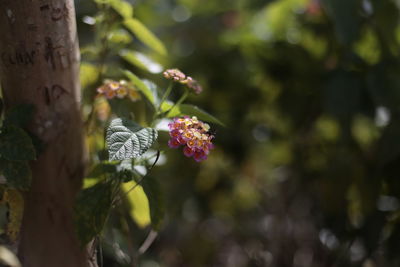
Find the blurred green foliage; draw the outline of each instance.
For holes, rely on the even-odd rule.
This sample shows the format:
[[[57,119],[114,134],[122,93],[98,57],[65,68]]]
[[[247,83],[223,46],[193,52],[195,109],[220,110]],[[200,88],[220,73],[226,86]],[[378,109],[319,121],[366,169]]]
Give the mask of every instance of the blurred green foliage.
[[[154,81],[163,88],[167,86],[160,74],[162,68],[177,67],[199,80],[206,90],[198,97],[189,99],[223,121],[226,127],[216,125],[216,147],[206,162],[196,164],[175,151],[167,151],[162,164],[150,172],[161,184],[167,216],[155,241],[147,248],[154,235],[146,236],[151,230],[137,223],[125,212],[130,209],[116,209],[110,218],[103,236],[104,266],[131,266],[132,262],[139,262],[139,266],[365,266],[400,266],[400,220],[400,141],[400,70],[399,53],[400,31],[399,18],[400,2],[395,0],[280,0],[272,1],[250,0],[209,1],[197,0],[137,0],[130,2],[134,8],[115,9],[115,16],[134,16],[135,21],[125,22],[127,30],[95,29],[91,19],[113,20],[112,16],[94,18],[95,5],[88,1],[76,1],[79,31],[84,62],[82,79],[85,101],[92,98],[102,79],[119,77],[118,67],[128,68],[136,75]],[[128,33],[140,30],[142,24],[150,28],[166,47],[147,35],[143,38]],[[102,134],[93,135],[90,144],[101,146]],[[112,51],[99,62],[94,59],[106,50]],[[167,136],[161,132],[159,144],[166,144]],[[99,64],[106,68],[101,75],[97,72]],[[181,92],[173,92],[176,101]],[[95,46],[107,41],[107,46]],[[94,29],[102,35],[96,37]]]

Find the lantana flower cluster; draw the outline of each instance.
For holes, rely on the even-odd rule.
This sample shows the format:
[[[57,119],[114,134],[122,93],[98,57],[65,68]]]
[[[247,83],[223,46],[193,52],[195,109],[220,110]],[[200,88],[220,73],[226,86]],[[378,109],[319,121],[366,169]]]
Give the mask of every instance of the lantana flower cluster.
[[[185,156],[189,157],[193,157],[195,161],[199,162],[206,159],[210,151],[214,146],[212,143],[214,136],[209,133],[210,126],[208,124],[201,121],[196,118],[198,117],[191,117],[186,116],[182,118],[175,118],[172,122],[168,124],[169,128],[169,133],[171,138],[168,143],[169,147],[173,148],[177,148],[183,145],[183,152]]]
[[[97,91],[100,95],[104,95],[107,99],[112,99],[116,97],[121,99],[125,97],[128,97],[133,101],[140,99],[140,95],[136,89],[126,81],[124,80],[116,81],[110,80],[106,80],[102,86],[98,88],[97,87]]]
[[[163,76],[166,78],[185,85],[195,93],[200,94],[203,90],[202,86],[194,79],[190,76],[186,76],[184,73],[177,69],[168,69],[163,72]]]

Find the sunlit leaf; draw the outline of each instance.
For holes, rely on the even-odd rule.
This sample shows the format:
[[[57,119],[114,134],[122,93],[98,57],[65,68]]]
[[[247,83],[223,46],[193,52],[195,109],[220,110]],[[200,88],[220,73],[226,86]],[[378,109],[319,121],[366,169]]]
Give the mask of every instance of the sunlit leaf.
[[[135,51],[131,51],[126,49],[124,49],[120,51],[119,55],[125,60],[131,64],[144,70],[153,73],[159,73],[163,70],[162,66],[145,55],[141,53]]]
[[[129,19],[124,20],[124,26],[135,35],[138,39],[149,47],[161,54],[166,55],[167,54],[166,49],[160,40],[144,25],[138,20],[133,18]]]
[[[168,111],[173,107],[174,103],[171,101],[168,100],[164,101],[161,105],[161,111],[164,112]]]
[[[141,155],[147,151],[155,141],[157,138],[157,131],[151,127],[144,128],[137,124],[133,122],[126,119],[118,118],[113,120],[107,130],[107,134],[106,139],[108,145],[109,155],[110,160],[122,160],[131,158],[135,158]]]
[[[83,181],[82,189],[85,189],[93,186],[101,181],[101,179],[95,178],[84,178]]]
[[[133,16],[133,8],[130,3],[127,2],[122,0],[109,0],[109,5],[120,15],[125,19],[130,18]]]
[[[133,181],[126,183],[122,184],[123,191],[127,194],[127,200],[130,206],[130,215],[134,221],[138,224],[139,227],[143,228],[150,224],[151,219],[150,218],[150,214],[149,201],[142,187],[143,186],[138,185]]]
[[[88,45],[80,47],[80,52],[82,56],[83,57],[87,60],[88,59],[93,60],[97,59],[98,55],[100,51],[99,47],[98,47],[94,45]]]
[[[133,8],[129,2],[122,0],[94,0],[97,4],[101,4],[108,5],[119,14],[124,18],[129,18],[133,16]]]
[[[123,72],[128,79],[138,88],[149,101],[153,106],[156,106],[156,99],[154,95],[154,92],[140,79],[134,74],[131,72],[127,70],[124,70]]]
[[[261,9],[258,14],[258,16],[254,16],[252,23],[257,30],[254,31],[254,33],[257,37],[262,39],[269,35],[273,34],[275,38],[281,39],[287,37],[289,28],[293,34],[297,31],[298,25],[295,21],[295,17],[296,13],[292,10],[299,10],[303,9],[308,0],[282,0],[280,1],[274,1],[267,5],[265,9]],[[292,34],[290,37],[296,39],[295,35]]]
[[[113,31],[108,34],[108,40],[113,43],[118,44],[126,45],[132,42],[132,38],[130,34],[124,29],[118,29],[114,31]]]
[[[381,56],[381,52],[377,36],[372,32],[374,31],[366,30],[365,30],[362,35],[360,39],[354,44],[354,49],[357,54],[367,62],[372,65],[377,63],[379,60]]]
[[[82,62],[80,66],[80,75],[81,87],[84,88],[95,83],[98,79],[99,75],[99,68],[90,63],[86,63]]]
[[[149,80],[145,79],[144,78],[143,82],[146,86],[150,90],[152,94],[154,99],[154,103],[155,107],[158,107],[159,105],[160,100],[158,94],[159,89],[157,85],[153,82]]]
[[[9,221],[6,227],[6,232],[8,236],[12,242],[16,242],[18,238],[21,227],[22,220],[24,208],[24,199],[22,194],[19,190],[11,189],[7,189],[4,193],[2,200],[8,205],[9,209],[9,215],[7,216]],[[16,266],[15,264],[11,266]]]

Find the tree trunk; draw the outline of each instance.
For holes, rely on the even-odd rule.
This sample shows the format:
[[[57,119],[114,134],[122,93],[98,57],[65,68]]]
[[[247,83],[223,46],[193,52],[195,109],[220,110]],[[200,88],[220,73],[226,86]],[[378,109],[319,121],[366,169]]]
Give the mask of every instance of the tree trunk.
[[[0,78],[6,109],[21,103],[35,104],[36,112],[28,129],[44,143],[44,150],[39,154],[38,159],[31,163],[33,177],[31,189],[26,195],[18,255],[23,265],[29,267],[74,267],[87,266],[86,253],[80,246],[73,225],[73,205],[76,194],[80,187],[84,169],[83,155],[82,126],[80,110],[79,61],[79,53],[73,0],[0,0]]]

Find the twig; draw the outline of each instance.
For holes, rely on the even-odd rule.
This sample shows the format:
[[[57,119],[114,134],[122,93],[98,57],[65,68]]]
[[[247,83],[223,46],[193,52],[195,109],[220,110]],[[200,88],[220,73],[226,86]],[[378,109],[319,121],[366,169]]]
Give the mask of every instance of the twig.
[[[138,250],[139,254],[144,254],[154,241],[158,235],[159,234],[155,231],[153,230],[152,229],[143,243]]]

